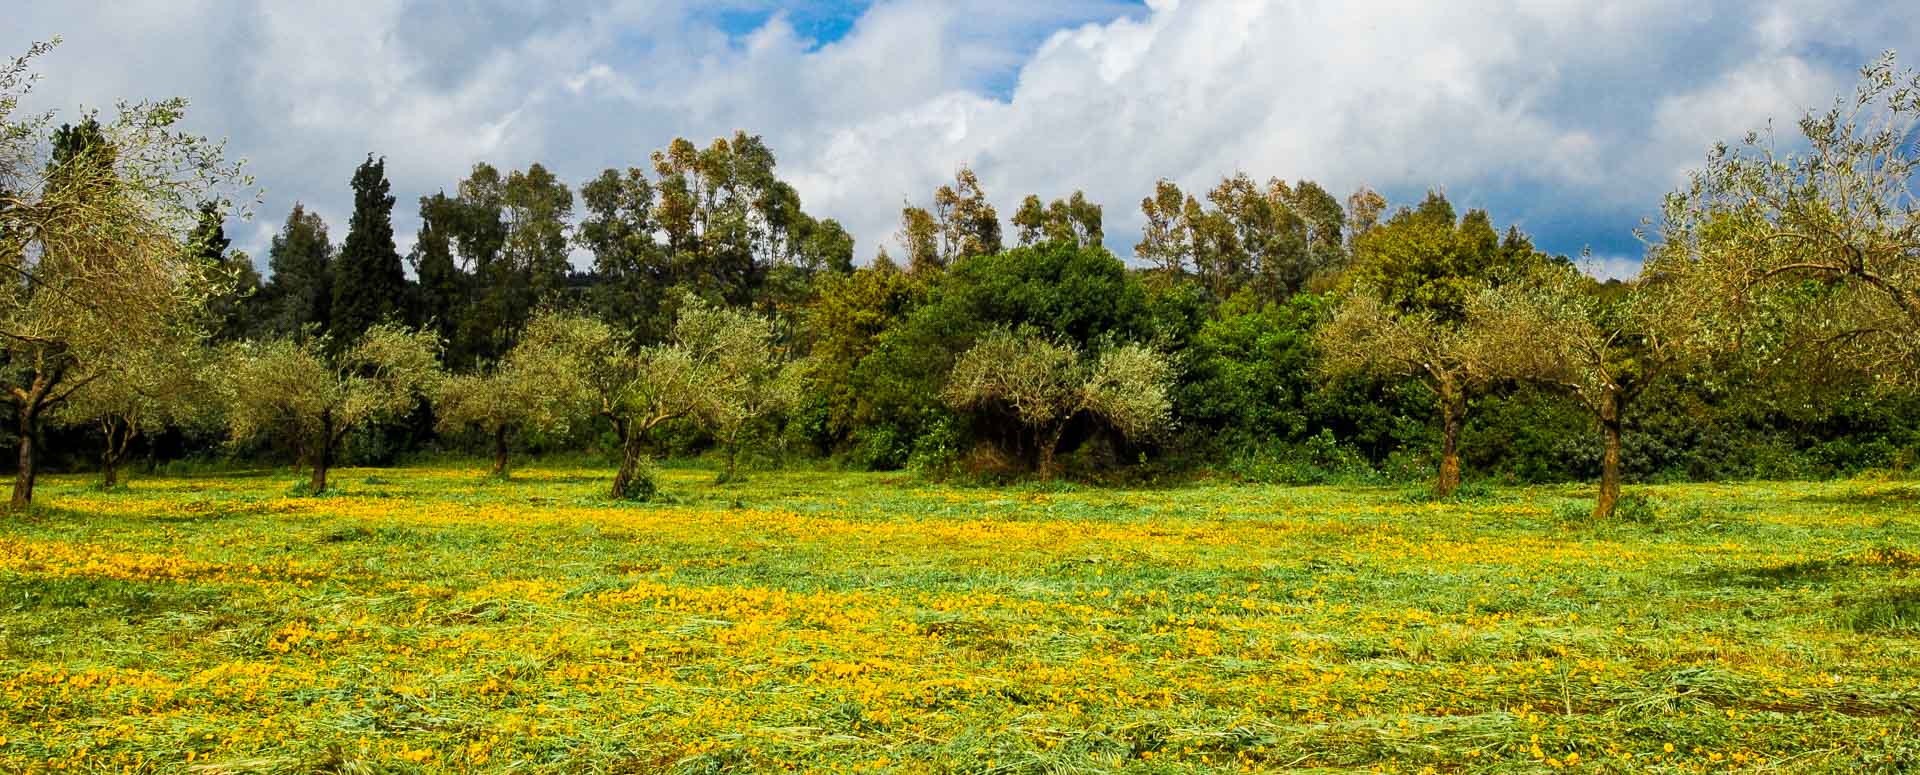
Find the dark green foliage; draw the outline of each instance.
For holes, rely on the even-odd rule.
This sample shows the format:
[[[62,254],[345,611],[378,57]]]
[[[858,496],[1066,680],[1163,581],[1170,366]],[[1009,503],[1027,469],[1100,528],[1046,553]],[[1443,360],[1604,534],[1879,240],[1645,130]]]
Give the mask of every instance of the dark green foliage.
[[[1292,442],[1313,434],[1312,396],[1323,381],[1314,372],[1315,350],[1311,331],[1326,313],[1326,301],[1313,295],[1297,295],[1284,303],[1260,302],[1251,294],[1241,294],[1219,308],[1216,317],[1203,324],[1186,350],[1186,371],[1176,403],[1183,426],[1206,436],[1222,449],[1261,445],[1269,440]]]
[[[296,202],[280,233],[273,238],[269,254],[270,277],[260,296],[261,315],[269,332],[284,335],[312,326],[325,331],[331,320],[333,269],[333,250],[328,238],[327,227],[318,214],[307,211],[303,205]]]
[[[459,330],[459,318],[464,312],[471,279],[459,268],[454,255],[454,237],[462,214],[458,202],[442,193],[420,198],[420,229],[410,259],[416,276],[412,320],[415,325],[431,326],[449,346],[447,354],[448,365],[460,368],[469,367],[472,353],[464,350],[456,352],[452,345]]]
[[[348,232],[333,270],[332,301],[327,328],[336,341],[354,341],[376,323],[399,319],[406,308],[409,293],[403,266],[394,241],[392,211],[395,200],[385,173],[384,158],[376,159],[370,154],[353,176],[354,208]]]
[[[852,434],[868,463],[880,468],[904,465],[924,434],[953,415],[937,399],[955,359],[986,332],[1000,326],[1056,337],[1096,353],[1105,342],[1150,340],[1154,325],[1141,283],[1105,248],[1055,241],[967,258],[952,266],[928,289],[928,300],[897,325],[878,335],[872,351],[854,368],[851,385],[855,401],[849,415],[859,430]]]

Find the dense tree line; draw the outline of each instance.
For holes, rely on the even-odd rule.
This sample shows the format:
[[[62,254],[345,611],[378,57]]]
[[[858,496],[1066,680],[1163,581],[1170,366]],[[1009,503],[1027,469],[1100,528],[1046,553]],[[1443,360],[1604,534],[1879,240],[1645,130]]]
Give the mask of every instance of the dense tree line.
[[[1427,475],[1444,495],[1471,475],[1527,481],[1599,478],[1596,516],[1612,514],[1623,479],[1817,474],[1910,464],[1920,418],[1911,383],[1919,292],[1911,193],[1913,80],[1886,60],[1868,68],[1856,101],[1801,123],[1814,154],[1780,159],[1761,141],[1715,152],[1688,188],[1670,197],[1641,278],[1600,283],[1479,209],[1460,213],[1440,190],[1399,208],[1364,187],[1342,200],[1313,181],[1231,175],[1199,197],[1164,179],[1138,204],[1145,223],[1131,267],[1105,247],[1104,208],[1080,193],[1026,196],[1004,224],[977,176],[964,166],[923,205],[907,203],[895,242],[856,267],[853,239],[836,221],[807,212],[762,139],[744,132],[700,146],[678,138],[640,163],[571,186],[538,163],[513,171],[479,162],[464,179],[416,200],[421,229],[408,255],[397,250],[385,160],[372,154],[346,179],[354,207],[341,240],[305,205],[295,204],[269,247],[264,280],[221,232],[238,174],[206,141],[168,130],[184,105],[164,102],[63,126],[11,116],[31,55],[4,72],[8,129],[0,188],[0,243],[13,279],[0,317],[20,451],[15,503],[27,502],[49,427],[70,459],[93,448],[109,486],[132,453],[279,458],[309,469],[315,492],[338,461],[384,462],[398,455],[485,450],[502,477],[515,450],[598,449],[615,459],[614,496],[651,495],[647,460],[659,454],[716,449],[733,477],[742,454],[824,458],[862,467],[1008,475],[1140,476],[1205,472],[1287,481]]]

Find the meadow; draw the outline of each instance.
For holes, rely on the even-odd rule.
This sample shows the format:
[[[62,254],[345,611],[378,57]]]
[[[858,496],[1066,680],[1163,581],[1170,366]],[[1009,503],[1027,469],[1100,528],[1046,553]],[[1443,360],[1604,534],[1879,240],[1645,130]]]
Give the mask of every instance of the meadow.
[[[608,503],[606,468],[532,467],[495,481],[473,466],[338,470],[328,497],[292,497],[288,471],[135,479],[127,489],[102,493],[81,476],[45,478],[36,512],[8,516],[0,538],[0,768],[10,771],[193,772],[1186,772],[1286,770],[1872,771],[1920,767],[1920,486],[1892,480],[1636,487],[1655,504],[1604,526],[1588,524],[1586,487],[1491,488],[1439,503],[1406,488],[1197,485],[1135,491],[1046,484],[1002,489],[934,485],[896,474],[780,471],[722,487],[698,467],[663,471],[667,504]]]

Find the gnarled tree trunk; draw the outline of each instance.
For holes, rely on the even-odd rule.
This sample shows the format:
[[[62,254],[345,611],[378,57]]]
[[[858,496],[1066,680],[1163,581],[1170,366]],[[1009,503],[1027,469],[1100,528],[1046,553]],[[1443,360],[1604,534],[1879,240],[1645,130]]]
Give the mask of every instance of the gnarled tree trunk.
[[[1624,399],[1617,389],[1609,389],[1601,397],[1598,409],[1599,420],[1604,436],[1604,448],[1601,477],[1595,507],[1592,515],[1594,519],[1608,519],[1614,515],[1621,495],[1621,455],[1623,426],[1622,415]]]
[[[309,494],[317,497],[326,490],[328,471],[332,463],[336,444],[331,410],[323,414],[319,442],[310,462],[312,467]]]
[[[132,442],[139,434],[138,425],[125,417],[110,416],[102,421],[101,425],[105,438],[105,446],[102,452],[101,463],[102,486],[109,489],[118,485],[120,480],[119,471],[126,458]]]
[[[1068,425],[1067,421],[1062,420],[1041,434],[1038,440],[1039,470],[1042,475],[1050,478],[1058,475],[1058,465],[1056,457],[1057,449]]]
[[[508,469],[508,428],[504,423],[495,428],[493,438],[494,463],[492,473],[496,477],[505,477]]]
[[[1452,380],[1442,380],[1438,386],[1443,438],[1438,476],[1434,490],[1436,495],[1444,497],[1453,494],[1461,484],[1461,468],[1459,452],[1459,440],[1463,431],[1467,408],[1464,391]]]
[[[653,488],[651,480],[644,472],[644,431],[635,422],[616,422],[616,430],[622,438],[622,461],[612,485],[612,497],[619,499],[644,499],[651,497]]]
[[[35,442],[38,422],[36,410],[23,406],[19,413],[19,430],[18,465],[10,502],[11,509],[25,509],[31,505],[37,469]]]

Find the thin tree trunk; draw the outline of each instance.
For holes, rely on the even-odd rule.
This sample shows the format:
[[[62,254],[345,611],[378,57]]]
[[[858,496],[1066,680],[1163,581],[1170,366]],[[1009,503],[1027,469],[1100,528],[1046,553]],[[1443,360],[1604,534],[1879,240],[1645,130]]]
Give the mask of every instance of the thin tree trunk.
[[[320,441],[317,452],[312,457],[311,464],[310,495],[319,496],[326,490],[328,470],[332,462],[334,445],[333,426],[330,412],[323,416]]]
[[[1600,485],[1592,517],[1597,520],[1608,519],[1614,516],[1620,498],[1621,488],[1621,456],[1623,423],[1621,418],[1623,401],[1617,390],[1610,389],[1602,396],[1599,411],[1599,418],[1605,441]]]
[[[1040,470],[1043,475],[1050,478],[1058,474],[1055,452],[1066,429],[1067,423],[1063,421],[1047,432],[1040,444]]]
[[[503,424],[495,429],[493,442],[494,462],[492,474],[496,477],[505,477],[507,473],[508,459],[507,426]]]
[[[1440,385],[1440,406],[1443,429],[1442,447],[1438,478],[1435,487],[1435,494],[1442,497],[1452,495],[1461,484],[1461,466],[1459,454],[1459,440],[1464,427],[1466,408],[1464,392],[1450,381],[1443,381]]]
[[[101,460],[102,468],[102,487],[110,489],[118,485],[120,480],[119,471],[132,441],[137,434],[135,427],[132,423],[110,418],[102,423],[106,441]]]
[[[11,508],[16,510],[25,509],[31,505],[37,469],[35,442],[35,427],[38,421],[31,408],[23,408],[20,413],[20,424],[18,458],[18,465],[10,502]]]

